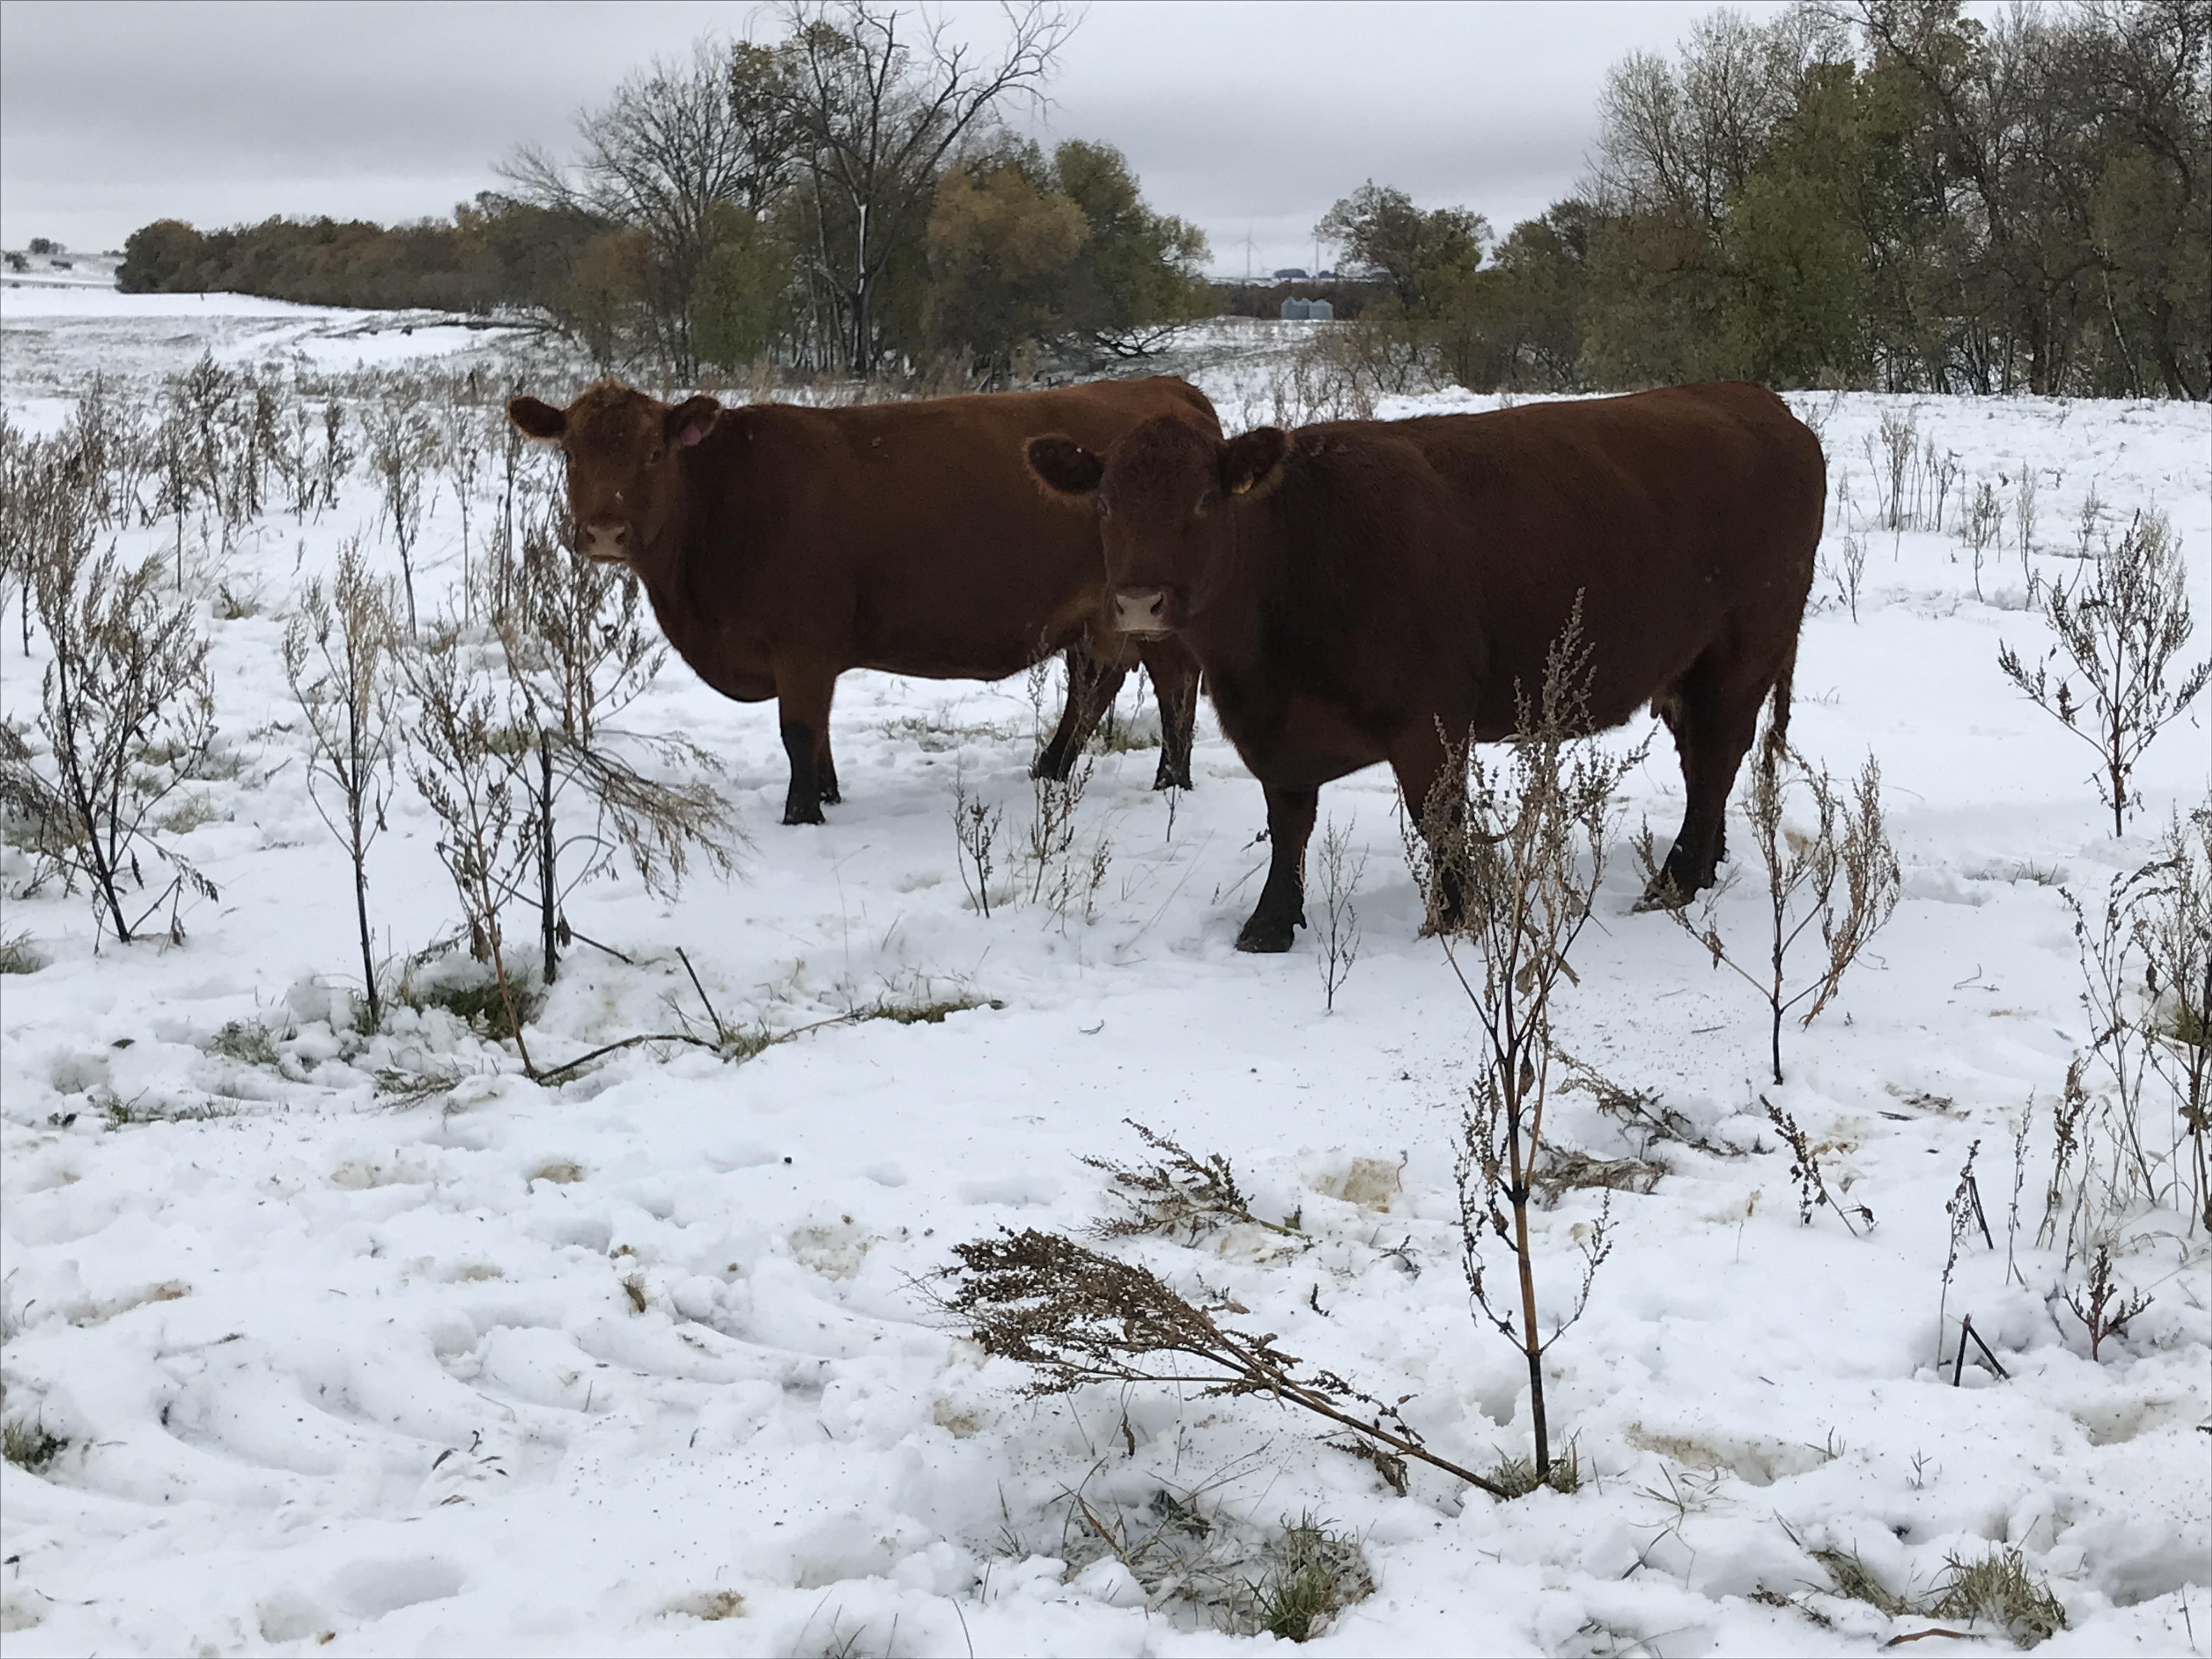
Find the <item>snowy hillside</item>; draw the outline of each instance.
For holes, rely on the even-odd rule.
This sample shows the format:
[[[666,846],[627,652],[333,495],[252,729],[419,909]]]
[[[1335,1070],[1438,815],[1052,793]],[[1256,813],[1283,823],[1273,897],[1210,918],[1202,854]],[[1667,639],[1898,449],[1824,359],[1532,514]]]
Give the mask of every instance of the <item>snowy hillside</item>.
[[[294,592],[355,533],[397,575],[374,481],[357,457],[331,508],[269,501],[236,536],[155,506],[112,538],[127,555],[179,560],[212,647],[216,749],[173,807],[173,840],[220,894],[182,904],[183,943],[95,941],[94,912],[7,848],[4,934],[38,969],[0,977],[0,1366],[10,1460],[0,1471],[0,1623],[8,1653],[1197,1654],[1253,1650],[1301,1521],[1358,1552],[1317,1653],[1854,1653],[1974,1613],[1932,1612],[1963,1565],[2016,1558],[2064,1610],[2049,1654],[2212,1653],[2212,1255],[2185,1208],[2136,1206],[2121,1228],[2118,1277],[2150,1301],[2096,1356],[2068,1302],[2085,1269],[2039,1237],[2069,1056],[2091,1037],[2067,890],[2091,909],[2212,787],[2212,699],[2199,699],[2147,752],[2141,808],[2116,842],[2083,744],[1999,674],[2000,643],[2039,659],[2050,641],[2026,580],[2075,574],[2085,502],[2092,544],[2154,507],[2172,520],[2198,623],[2185,662],[2212,650],[2212,411],[2199,404],[1795,398],[1830,453],[1829,566],[1865,554],[1856,610],[1825,574],[1801,646],[1792,738],[1840,775],[1878,756],[1905,897],[1817,1024],[1784,1033],[1786,1085],[1768,1080],[1765,1005],[1663,916],[1630,913],[1642,884],[1623,834],[1560,1020],[1568,1048],[1677,1127],[1655,1140],[1579,1092],[1558,1097],[1552,1134],[1609,1167],[1539,1212],[1538,1274],[1564,1303],[1603,1200],[1616,1232],[1583,1319],[1550,1351],[1549,1412],[1582,1484],[1504,1504],[1416,1464],[1401,1494],[1317,1420],[1270,1400],[1133,1387],[1028,1398],[1029,1372],[964,1340],[926,1293],[955,1245],[1012,1227],[1079,1234],[1112,1206],[1098,1159],[1146,1160],[1127,1118],[1231,1164],[1257,1224],[1096,1244],[1388,1401],[1446,1459],[1486,1471],[1528,1449],[1528,1376],[1516,1351],[1469,1315],[1452,1159],[1477,1034],[1407,874],[1392,781],[1379,768],[1323,790],[1321,811],[1365,849],[1358,960],[1327,1013],[1311,930],[1283,957],[1232,950],[1266,865],[1261,793],[1202,709],[1194,791],[1153,793],[1155,715],[1132,684],[1077,811],[1074,859],[1105,871],[1091,902],[1037,903],[1013,853],[1032,819],[1031,734],[1060,690],[848,676],[833,721],[844,801],[820,829],[779,824],[787,770],[771,708],[722,701],[672,658],[623,723],[692,736],[726,767],[718,787],[748,838],[732,880],[696,866],[672,901],[624,872],[568,900],[574,943],[528,1033],[542,1066],[683,1021],[781,1037],[742,1061],[679,1043],[624,1049],[556,1086],[422,990],[364,1036],[349,866],[314,808],[279,648]],[[376,389],[351,368],[497,367],[498,336],[259,301],[0,289],[0,390],[18,427],[51,434],[95,370],[150,398],[203,355],[359,403]],[[372,919],[393,969],[459,926],[432,817],[403,774],[370,862]],[[1944,463],[1942,528],[1881,528],[1883,423],[1911,423],[1926,519]],[[956,787],[1005,813],[992,914],[971,903],[951,820]],[[415,562],[426,614],[462,576],[462,514],[440,481]],[[1198,374],[1231,429],[1272,413],[1267,362],[1225,356]],[[36,714],[46,655],[8,597],[0,684],[10,720]],[[1681,779],[1663,732],[1632,781],[1626,823],[1672,834]],[[1802,1125],[1852,1221],[1800,1198],[1762,1097]],[[1736,823],[1722,927],[1756,950],[1765,882]],[[1954,1244],[1949,1203],[1972,1148],[1990,1231]],[[1982,482],[2004,517],[1978,571],[1956,526]],[[1381,412],[1488,408],[1496,399],[1440,392]],[[1945,1652],[2008,1649],[1986,1614]],[[2001,1365],[1954,1359],[1964,1313]],[[495,507],[481,482],[468,532],[479,561]],[[2021,471],[2035,480],[2035,539],[2019,546]]]

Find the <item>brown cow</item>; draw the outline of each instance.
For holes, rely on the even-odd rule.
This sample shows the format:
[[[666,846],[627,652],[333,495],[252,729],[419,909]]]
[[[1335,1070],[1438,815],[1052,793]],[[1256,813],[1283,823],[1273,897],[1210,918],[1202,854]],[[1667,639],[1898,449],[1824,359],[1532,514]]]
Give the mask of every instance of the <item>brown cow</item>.
[[[1102,455],[1066,436],[1031,441],[1030,468],[1051,489],[1097,501],[1121,627],[1143,635],[1169,631],[1188,644],[1201,665],[1224,730],[1266,789],[1272,868],[1238,948],[1280,952],[1303,920],[1303,859],[1321,783],[1388,760],[1412,811],[1421,813],[1446,757],[1443,732],[1498,740],[1514,729],[1516,691],[1531,693],[1579,595],[1594,663],[1589,703],[1594,729],[1622,723],[1649,701],[1674,733],[1686,786],[1686,817],[1650,902],[1678,902],[1714,881],[1726,799],[1770,693],[1778,729],[1786,727],[1791,672],[1824,511],[1825,461],[1818,441],[1771,392],[1729,383],[1467,415],[1252,430],[1225,444],[1183,424],[1150,421]]]
[[[1040,775],[1065,777],[1133,660],[1148,669],[1162,708],[1163,750],[1155,787],[1188,787],[1197,670],[1180,644],[1117,633],[1110,620],[1097,530],[1041,495],[1020,462],[1024,440],[1054,429],[1103,449],[1137,423],[1155,417],[1218,440],[1218,428],[1208,400],[1182,380],[1158,377],[1058,390],[823,410],[769,403],[730,409],[703,395],[674,407],[612,382],[592,386],[564,411],[528,396],[512,399],[507,412],[525,434],[562,447],[579,550],[637,572],[670,643],[708,685],[737,701],[776,700],[790,772],[784,823],[822,823],[822,804],[841,799],[827,727],[837,676],[856,667],[931,678],[1000,679],[1061,648],[1068,656],[1069,696],[1058,730],[1036,762]]]

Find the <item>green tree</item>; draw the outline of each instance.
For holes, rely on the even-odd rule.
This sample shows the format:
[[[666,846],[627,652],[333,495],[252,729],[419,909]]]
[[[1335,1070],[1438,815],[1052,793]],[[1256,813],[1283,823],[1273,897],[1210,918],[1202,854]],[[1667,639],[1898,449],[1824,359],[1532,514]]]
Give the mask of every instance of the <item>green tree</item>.
[[[1464,278],[1443,306],[1437,341],[1444,367],[1455,380],[1474,389],[1574,391],[1585,384],[1583,313],[1589,301],[1589,252],[1595,216],[1586,202],[1573,198],[1553,204],[1541,216],[1521,222],[1498,245],[1492,264]]]
[[[1133,357],[1148,354],[1176,328],[1213,311],[1213,297],[1201,271],[1209,250],[1203,232],[1181,218],[1158,213],[1145,204],[1123,154],[1109,146],[1072,139],[1057,146],[1053,157],[1060,189],[1082,212],[1088,232],[1067,273],[1059,329],[1079,351],[1093,357]]]
[[[125,243],[125,258],[117,270],[117,287],[124,293],[191,291],[202,286],[202,274],[208,251],[207,239],[191,225],[174,219],[162,219],[132,232]]]
[[[702,259],[690,303],[694,347],[702,362],[728,371],[750,363],[769,353],[784,325],[792,265],[790,249],[777,238],[771,227],[734,205],[724,203],[710,222],[707,253]]]
[[[1376,185],[1371,179],[1350,196],[1337,202],[1315,228],[1316,238],[1340,246],[1342,263],[1384,280],[1407,315],[1419,314],[1479,266],[1490,228],[1481,215],[1457,206],[1424,211],[1404,191]]]
[[[939,348],[972,352],[990,380],[1001,381],[1010,374],[1015,348],[1048,332],[1055,319],[1066,275],[1090,234],[1082,208],[1054,186],[1040,152],[1033,143],[1017,151],[956,164],[939,180],[927,228],[932,276],[927,312],[930,339]]]
[[[1853,196],[1864,165],[1856,83],[1850,64],[1826,65],[1816,76],[1730,203],[1722,234],[1725,261],[1725,358],[1730,372],[1771,385],[1863,384],[1865,365],[1860,331],[1867,299],[1868,244],[1858,215],[1837,210]]]
[[[552,310],[555,319],[584,346],[601,372],[610,371],[626,358],[647,289],[650,257],[649,243],[644,233],[631,228],[601,232],[586,246]]]

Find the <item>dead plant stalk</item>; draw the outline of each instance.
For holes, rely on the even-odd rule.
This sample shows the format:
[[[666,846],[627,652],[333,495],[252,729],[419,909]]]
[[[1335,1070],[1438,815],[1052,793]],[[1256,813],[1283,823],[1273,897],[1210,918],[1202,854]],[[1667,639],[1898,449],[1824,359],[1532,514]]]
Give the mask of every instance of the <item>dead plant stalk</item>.
[[[310,581],[283,640],[283,661],[288,684],[302,713],[309,740],[308,785],[311,799],[329,830],[344,846],[351,861],[366,998],[371,1025],[381,1025],[382,1009],[367,904],[368,848],[382,829],[392,787],[392,731],[398,701],[397,626],[390,586],[368,574],[356,536],[342,546],[336,578],[327,595],[319,581]]]
[[[1563,982],[1576,982],[1567,959],[1590,918],[1625,775],[1641,761],[1642,747],[1616,754],[1586,741],[1592,651],[1583,636],[1579,601],[1548,654],[1542,685],[1520,696],[1517,732],[1506,741],[1502,762],[1487,758],[1472,741],[1448,744],[1451,758],[1406,835],[1407,854],[1449,968],[1478,1017],[1483,1047],[1477,1080],[1469,1089],[1455,1162],[1464,1273],[1475,1308],[1525,1356],[1529,1378],[1537,1479],[1548,1479],[1553,1458],[1541,1361],[1547,1348],[1579,1319],[1609,1245],[1609,1202],[1582,1240],[1582,1281],[1571,1310],[1546,1337],[1541,1331],[1529,1210],[1554,1060],[1555,999]],[[1482,1259],[1485,1236],[1502,1241],[1513,1254],[1517,1296],[1493,1297]]]

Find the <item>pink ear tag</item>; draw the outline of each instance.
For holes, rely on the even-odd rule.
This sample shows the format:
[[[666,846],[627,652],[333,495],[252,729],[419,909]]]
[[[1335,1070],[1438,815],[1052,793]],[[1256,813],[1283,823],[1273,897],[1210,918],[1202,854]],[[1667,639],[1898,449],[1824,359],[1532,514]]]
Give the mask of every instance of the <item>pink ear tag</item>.
[[[679,442],[684,447],[695,447],[702,441],[703,434],[697,425],[687,425],[680,436]]]

